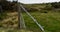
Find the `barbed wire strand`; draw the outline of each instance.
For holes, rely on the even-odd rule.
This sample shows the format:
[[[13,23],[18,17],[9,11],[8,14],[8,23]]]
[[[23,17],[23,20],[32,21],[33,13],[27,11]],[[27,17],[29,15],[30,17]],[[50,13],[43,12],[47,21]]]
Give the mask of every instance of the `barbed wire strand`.
[[[20,4],[20,7],[30,16],[33,20],[39,27],[43,32],[45,32],[43,28],[37,21],[34,17],[32,17],[30,13],[23,7],[24,6]]]

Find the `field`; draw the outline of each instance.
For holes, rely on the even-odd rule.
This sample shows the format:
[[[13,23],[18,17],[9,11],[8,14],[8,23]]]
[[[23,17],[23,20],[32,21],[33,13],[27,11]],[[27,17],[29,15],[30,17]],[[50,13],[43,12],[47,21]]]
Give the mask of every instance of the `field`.
[[[38,25],[31,19],[30,16],[29,16],[23,11],[24,10],[24,8],[36,19],[39,24],[41,24],[41,26],[44,28],[45,32],[60,32],[60,2],[52,2],[52,3],[40,3],[39,5],[37,2],[36,4],[23,4],[23,3],[20,3],[13,0],[12,2],[5,0],[0,1],[0,32],[42,32],[41,29],[38,27]],[[18,24],[20,24],[21,22],[20,23],[18,22],[20,19],[18,20],[18,16],[19,15],[17,11],[19,11],[19,10],[22,11],[23,17],[24,17],[25,25],[26,25],[26,29],[19,29],[19,27]],[[23,5],[23,7],[22,6]],[[23,8],[23,7],[25,7]],[[20,9],[20,8],[22,8]],[[22,9],[23,8],[23,9]],[[22,25],[23,25],[23,24]]]
[[[58,12],[54,12],[42,13],[35,11],[37,12],[30,12],[31,15],[36,19],[38,20],[36,21],[40,22],[38,23],[42,25],[46,32],[60,32],[60,13]],[[11,25],[9,27],[12,25],[8,24],[9,22],[13,22],[15,26],[17,26],[18,23],[17,20],[18,22],[17,17],[17,12],[8,12],[10,13],[6,13],[8,14],[6,18],[2,21],[2,26],[6,28],[5,29],[2,29],[1,27],[0,32],[2,32],[6,31],[9,32],[16,32],[21,30],[19,30],[15,29],[11,30],[8,29],[8,31],[7,31],[6,27],[7,29],[6,25],[9,26],[7,25]],[[23,14],[26,26],[26,30],[22,30],[20,31],[23,32],[41,32],[41,30],[33,21],[24,11]],[[7,24],[5,23],[6,21],[7,23]],[[14,27],[13,25],[12,27]],[[8,19],[8,17],[9,17],[9,18]],[[4,22],[3,23],[3,21],[4,21]],[[0,24],[0,26],[1,26],[1,25]],[[15,27],[15,28],[16,28],[16,27]]]

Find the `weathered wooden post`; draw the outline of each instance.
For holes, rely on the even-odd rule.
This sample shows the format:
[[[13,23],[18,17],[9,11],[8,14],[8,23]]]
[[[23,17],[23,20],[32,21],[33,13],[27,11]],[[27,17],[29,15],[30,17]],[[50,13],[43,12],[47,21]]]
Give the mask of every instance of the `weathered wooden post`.
[[[17,1],[17,5],[18,17],[18,27],[20,30],[20,12],[19,7],[18,0]]]
[[[22,10],[19,3],[18,4],[18,0],[17,0],[17,4],[18,16],[18,25],[19,29],[25,29],[25,25],[24,21],[21,10]]]

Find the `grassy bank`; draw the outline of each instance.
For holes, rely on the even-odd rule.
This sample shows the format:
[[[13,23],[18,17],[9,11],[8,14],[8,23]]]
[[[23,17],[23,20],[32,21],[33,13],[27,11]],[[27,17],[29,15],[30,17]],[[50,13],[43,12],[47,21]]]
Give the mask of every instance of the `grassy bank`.
[[[40,13],[40,12],[30,12],[31,15],[36,19],[37,19],[37,20],[43,27],[45,29],[46,32],[60,32],[60,13],[59,12],[48,12],[48,13]],[[27,32],[30,32],[31,31],[31,32],[41,32],[41,30],[39,28],[27,14],[23,12],[24,20],[25,20],[26,27],[27,29],[26,30]],[[7,25],[8,24],[9,25],[11,26],[10,24],[8,24],[9,22],[12,22],[14,26],[15,25],[15,26],[18,26],[16,24],[18,24],[18,22],[17,22],[18,20],[17,20],[17,13],[16,12],[12,12],[12,13],[10,12],[10,13],[7,13],[8,16],[7,16],[7,18],[5,19],[5,21],[2,22],[3,26],[5,27],[4,25]],[[20,30],[16,30],[14,29],[15,30],[9,31],[12,32],[12,31],[15,31],[15,32],[17,31],[20,32]],[[6,29],[0,29],[0,31],[6,31]],[[5,24],[5,21],[7,22],[7,24]],[[25,30],[22,30],[23,32],[25,32]],[[8,21],[6,19],[8,19]],[[9,20],[9,19],[11,19]]]

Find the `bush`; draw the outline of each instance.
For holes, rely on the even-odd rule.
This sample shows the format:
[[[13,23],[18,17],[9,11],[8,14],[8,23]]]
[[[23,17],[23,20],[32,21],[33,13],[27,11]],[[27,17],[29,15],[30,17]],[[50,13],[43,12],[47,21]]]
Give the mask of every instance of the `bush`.
[[[46,10],[42,10],[39,12],[44,13],[48,13],[48,11]]]
[[[56,8],[60,8],[60,2],[54,2],[56,3],[51,3],[52,7]]]
[[[46,4],[46,6],[41,10],[52,10],[52,7],[50,3]]]
[[[29,8],[26,8],[27,11],[30,12],[38,11],[38,9],[33,7]]]

